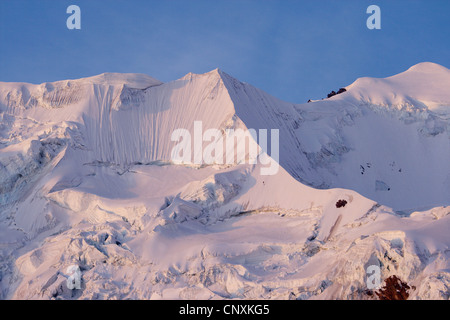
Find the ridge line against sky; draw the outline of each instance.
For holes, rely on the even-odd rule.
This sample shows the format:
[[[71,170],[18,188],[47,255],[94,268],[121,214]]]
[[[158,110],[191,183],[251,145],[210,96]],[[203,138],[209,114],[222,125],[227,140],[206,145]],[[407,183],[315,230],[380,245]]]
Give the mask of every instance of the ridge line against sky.
[[[399,73],[420,62],[429,61],[450,68],[450,18],[450,1],[442,0],[386,0],[378,1],[356,0],[335,1],[327,0],[316,1],[204,0],[141,1],[101,0],[31,0],[0,1],[0,81],[38,83],[92,76],[106,72],[145,73],[164,82],[178,79],[190,72],[203,73],[219,68],[237,79],[251,84],[282,100],[301,104],[310,99],[321,99],[332,90],[349,85],[360,77],[388,77]],[[67,6],[75,4],[81,8],[81,30],[70,30],[66,28]],[[366,27],[367,7],[376,3],[381,9],[381,30],[370,30]]]

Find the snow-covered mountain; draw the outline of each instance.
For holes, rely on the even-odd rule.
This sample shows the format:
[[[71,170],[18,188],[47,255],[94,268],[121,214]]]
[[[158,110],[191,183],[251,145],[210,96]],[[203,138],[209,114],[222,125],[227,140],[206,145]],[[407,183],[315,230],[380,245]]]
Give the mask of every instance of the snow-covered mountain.
[[[0,83],[0,298],[93,298],[186,299],[231,298],[296,299],[375,298],[367,292],[367,265],[380,266],[382,280],[394,274],[411,285],[410,298],[449,298],[450,157],[450,70],[436,64],[421,63],[398,75],[384,79],[362,78],[347,87],[345,92],[327,99],[304,104],[293,104],[282,101],[217,69],[205,74],[191,74],[167,84],[141,74],[103,74],[95,77],[35,85],[23,83]],[[180,128],[195,133],[199,121],[203,130],[279,129],[279,169],[275,175],[261,175],[265,163],[201,164],[177,163],[173,161],[173,132]],[[81,268],[83,282],[80,290],[69,290],[66,285],[67,269],[72,264]],[[270,138],[266,149],[257,138],[248,142],[273,155],[275,144]],[[192,148],[192,159],[201,156],[205,146],[220,143],[203,141],[202,148]]]

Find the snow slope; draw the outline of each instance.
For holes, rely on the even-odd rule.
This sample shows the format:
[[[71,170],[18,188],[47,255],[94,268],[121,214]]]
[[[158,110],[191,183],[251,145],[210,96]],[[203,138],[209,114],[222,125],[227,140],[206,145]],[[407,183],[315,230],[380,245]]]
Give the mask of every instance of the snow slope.
[[[450,71],[444,67],[431,63],[421,63],[398,75],[384,79],[362,78],[347,87],[347,92],[335,96],[329,99],[298,105],[282,102],[247,84],[240,83],[227,76],[226,81],[238,115],[248,127],[280,127],[280,164],[294,177],[304,183],[319,188],[341,187],[354,190],[370,198],[399,210],[407,211],[418,207],[427,208],[448,204],[450,197],[450,99]]]
[[[20,83],[0,83],[0,297],[10,299],[124,299],[215,299],[219,298],[310,299],[367,299],[366,268],[370,263],[380,265],[383,280],[395,274],[412,286],[411,299],[449,299],[449,214],[448,201],[450,193],[449,140],[449,69],[424,62],[399,75],[384,79],[359,79],[344,93],[327,100],[301,105],[281,101],[216,69],[203,75],[190,74],[166,84],[145,75],[125,74],[105,74],[89,78],[36,85]],[[276,175],[260,175],[265,164],[201,165],[175,164],[172,160],[172,133],[181,127],[193,133],[195,121],[202,121],[203,129],[278,129],[280,138],[280,167]],[[66,285],[67,267],[79,265],[83,278],[81,290],[69,290]],[[337,200],[347,200],[345,207],[337,208]],[[201,151],[193,148],[193,159]],[[275,149],[269,142],[268,154]]]

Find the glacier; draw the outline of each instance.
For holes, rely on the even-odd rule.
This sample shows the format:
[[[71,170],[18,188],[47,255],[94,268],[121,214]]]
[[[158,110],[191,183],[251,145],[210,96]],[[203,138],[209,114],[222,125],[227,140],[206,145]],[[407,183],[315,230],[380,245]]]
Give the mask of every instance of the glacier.
[[[411,285],[410,299],[448,299],[450,282],[449,247],[450,207],[450,69],[425,61],[401,73],[384,79],[361,78],[346,87],[347,91],[327,99],[300,104],[282,101],[217,69],[204,74],[188,74],[180,79],[165,83],[146,75],[107,73],[93,77],[39,84],[0,82],[0,299],[376,299],[367,287],[367,265],[374,261],[380,266],[382,280],[394,275]],[[192,165],[173,163],[171,155],[176,142],[171,140],[172,131],[181,128],[193,132],[195,121],[202,121],[204,130],[279,129],[279,172],[273,175],[261,175],[262,163]],[[66,286],[67,268],[78,265],[82,274],[81,289],[72,290]],[[337,206],[337,201],[345,201],[345,206]]]

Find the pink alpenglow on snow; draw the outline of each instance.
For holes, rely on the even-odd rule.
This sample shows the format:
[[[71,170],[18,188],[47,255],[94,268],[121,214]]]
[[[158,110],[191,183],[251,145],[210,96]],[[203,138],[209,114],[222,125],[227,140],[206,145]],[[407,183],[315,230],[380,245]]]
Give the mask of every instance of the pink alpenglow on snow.
[[[391,279],[397,279],[409,289],[400,297],[411,299],[448,299],[450,261],[448,256],[450,220],[450,70],[432,63],[421,63],[400,74],[383,79],[361,78],[328,99],[300,105],[282,101],[217,69],[204,74],[189,74],[180,79],[165,83],[145,75],[108,73],[88,78],[36,84],[0,82],[0,299],[375,299],[389,296]],[[385,287],[375,292],[366,286],[370,279]]]

